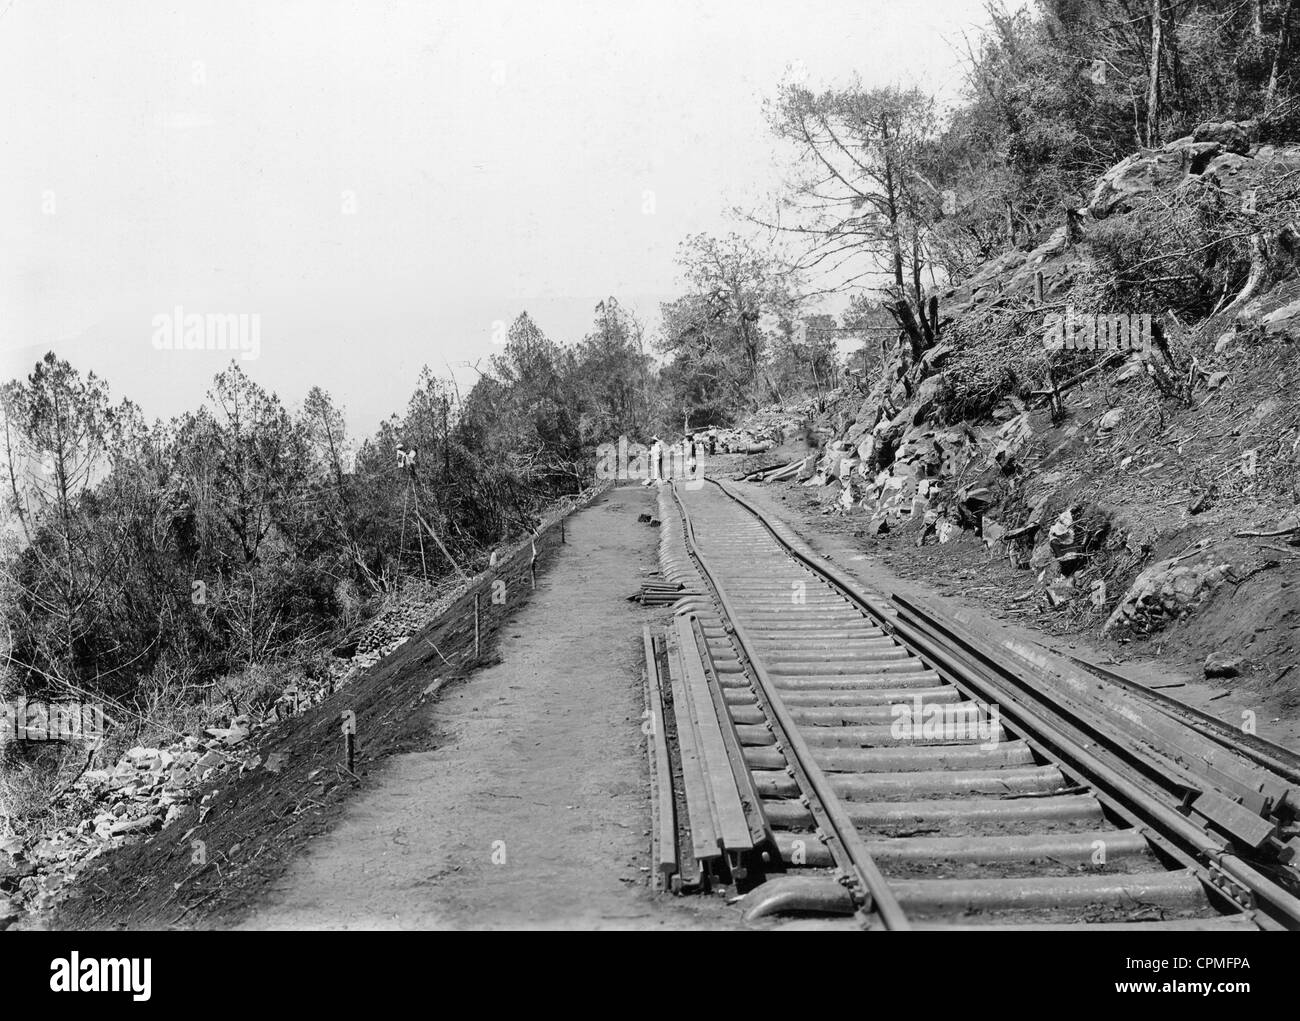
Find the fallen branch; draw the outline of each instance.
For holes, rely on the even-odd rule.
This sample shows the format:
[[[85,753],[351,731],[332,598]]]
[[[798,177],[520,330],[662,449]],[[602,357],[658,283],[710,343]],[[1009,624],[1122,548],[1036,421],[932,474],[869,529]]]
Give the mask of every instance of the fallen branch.
[[[1041,397],[1057,395],[1074,387],[1087,378],[1107,367],[1128,358],[1134,352],[1126,351],[1115,351],[1099,362],[1051,389],[1035,391],[1031,392],[1031,397]]]
[[[1257,233],[1250,236],[1251,263],[1248,279],[1236,296],[1222,311],[1226,313],[1245,305],[1260,289],[1267,275],[1268,253],[1263,237]]]
[[[1298,533],[1300,533],[1300,524],[1274,530],[1245,530],[1234,533],[1234,537],[1269,538]]]
[[[449,562],[450,562],[462,579],[469,580],[469,575],[461,568],[459,564],[451,555],[434,530],[416,509],[415,514],[418,521],[424,526]]]

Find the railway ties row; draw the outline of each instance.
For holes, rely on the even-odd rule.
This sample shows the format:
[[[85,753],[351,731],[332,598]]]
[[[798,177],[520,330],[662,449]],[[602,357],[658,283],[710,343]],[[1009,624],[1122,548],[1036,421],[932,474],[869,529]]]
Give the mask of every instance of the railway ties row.
[[[726,885],[744,893],[749,917],[791,912],[850,915],[863,927],[1010,925],[1224,928],[1284,926],[1293,907],[1233,864],[1221,869],[1202,843],[1173,840],[1154,826],[1141,798],[1116,796],[1124,783],[1097,783],[1068,742],[1013,699],[986,698],[963,669],[901,637],[916,611],[846,587],[759,516],[718,487],[664,487],[660,491],[660,558],[664,579],[694,593],[678,601],[670,632],[677,659],[697,680],[689,711],[711,720],[685,719],[694,735],[705,729],[718,744],[703,788],[694,772],[675,796],[674,823],[680,837],[694,821],[691,794],[716,808],[723,802],[744,815],[748,849],[710,829],[692,883],[668,882],[682,889]],[[1269,895],[1272,913],[1255,910],[1258,889]],[[680,715],[674,733],[662,735],[665,745],[684,732]],[[697,753],[665,747],[665,757]],[[655,830],[666,841],[669,829],[661,819]]]

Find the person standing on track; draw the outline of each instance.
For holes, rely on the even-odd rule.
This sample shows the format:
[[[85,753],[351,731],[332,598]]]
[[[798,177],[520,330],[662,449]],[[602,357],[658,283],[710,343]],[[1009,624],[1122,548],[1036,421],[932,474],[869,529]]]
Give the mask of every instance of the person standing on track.
[[[649,483],[662,481],[662,467],[663,445],[658,437],[654,435],[650,449]]]

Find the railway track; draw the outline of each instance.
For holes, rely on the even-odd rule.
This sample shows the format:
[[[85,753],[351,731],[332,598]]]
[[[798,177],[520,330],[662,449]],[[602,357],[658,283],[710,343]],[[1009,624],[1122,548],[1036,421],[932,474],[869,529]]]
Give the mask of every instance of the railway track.
[[[646,642],[652,692],[661,693],[671,750],[661,749],[657,814],[661,868],[665,876],[692,855],[701,872],[690,882],[728,882],[743,890],[749,918],[781,913],[845,916],[849,925],[887,929],[988,926],[1214,929],[1300,928],[1300,903],[1291,890],[1285,823],[1294,821],[1295,791],[1229,748],[1190,746],[1165,761],[1148,749],[1171,723],[1123,709],[1148,731],[1127,736],[1068,689],[1047,681],[918,606],[869,592],[819,559],[779,522],[770,522],[732,490],[710,480],[706,485],[670,483],[660,488],[662,574],[692,593],[677,602],[675,623],[663,643]],[[663,793],[673,776],[679,780],[679,803]],[[1205,770],[1224,777],[1216,786],[1200,779]],[[674,836],[680,848],[674,859],[663,851]],[[1195,760],[1201,773],[1177,764]]]

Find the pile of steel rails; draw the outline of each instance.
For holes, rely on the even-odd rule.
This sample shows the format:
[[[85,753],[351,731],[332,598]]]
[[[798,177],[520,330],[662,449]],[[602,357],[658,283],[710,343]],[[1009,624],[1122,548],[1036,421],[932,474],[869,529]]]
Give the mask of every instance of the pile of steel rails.
[[[685,593],[685,587],[679,582],[672,582],[652,579],[643,581],[637,592],[628,597],[629,601],[637,602],[645,606],[660,606],[671,605],[681,599]]]
[[[739,888],[748,919],[793,914],[843,917],[843,924],[886,929],[937,927],[1300,928],[1299,877],[1293,868],[1300,797],[1300,758],[1281,748],[1187,716],[1048,653],[996,637],[973,621],[948,618],[917,602],[873,592],[814,553],[780,522],[770,521],[724,484],[660,488],[660,562],[664,577],[700,594],[680,598],[665,633],[646,632],[649,753],[655,779],[655,859],[662,885],[676,889]]]
[[[794,477],[804,462],[804,458],[799,458],[792,461],[784,461],[747,471],[736,477],[736,481],[751,481],[766,482],[779,481]]]

